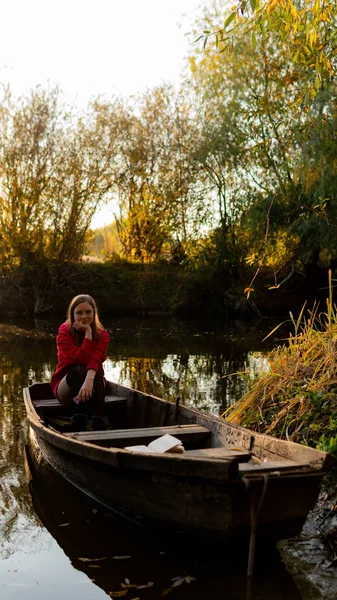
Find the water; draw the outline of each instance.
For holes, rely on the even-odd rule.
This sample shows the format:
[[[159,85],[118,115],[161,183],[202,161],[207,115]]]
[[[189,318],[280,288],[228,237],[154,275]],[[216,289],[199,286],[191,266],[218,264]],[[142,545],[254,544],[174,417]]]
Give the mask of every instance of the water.
[[[174,599],[222,598],[237,600],[245,598],[246,548],[239,562],[231,557],[231,549],[190,546],[187,539],[175,543],[147,531],[136,529],[121,521],[116,521],[93,506],[76,491],[49,471],[40,473],[27,467],[26,452],[27,429],[21,388],[36,381],[48,380],[56,362],[55,343],[57,321],[16,321],[0,325],[0,508],[0,596],[6,600],[54,599],[93,600],[107,597],[133,599],[168,597]],[[251,374],[266,361],[264,356],[275,340],[262,344],[261,340],[273,323],[234,324],[189,322],[163,319],[110,319],[103,320],[112,337],[105,369],[109,378],[171,400],[179,394],[184,403],[218,415],[244,391],[246,383],[241,377],[223,377],[231,373],[248,370]],[[276,553],[268,552],[257,562],[253,596],[255,600],[299,599],[299,594]]]

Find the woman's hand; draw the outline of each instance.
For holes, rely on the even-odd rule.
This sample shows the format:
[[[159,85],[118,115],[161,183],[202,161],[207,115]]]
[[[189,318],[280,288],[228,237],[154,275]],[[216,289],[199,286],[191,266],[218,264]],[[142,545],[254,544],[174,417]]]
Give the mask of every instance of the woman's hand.
[[[91,369],[88,369],[86,377],[78,394],[79,402],[85,402],[89,401],[92,396],[93,390],[94,378],[96,374],[95,370]]]
[[[92,396],[93,390],[93,380],[88,380],[86,379],[80,389],[78,394],[79,402],[85,402],[89,401]]]
[[[81,331],[85,333],[85,337],[92,339],[92,330],[90,325],[85,323],[78,322],[74,322],[73,324],[73,328],[78,331]]]

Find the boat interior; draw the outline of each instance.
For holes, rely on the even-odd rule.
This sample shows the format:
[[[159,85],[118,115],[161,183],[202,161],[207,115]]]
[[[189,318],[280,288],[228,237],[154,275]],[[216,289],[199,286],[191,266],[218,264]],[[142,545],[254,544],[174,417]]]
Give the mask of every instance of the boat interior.
[[[255,436],[249,431],[219,421],[185,407],[127,388],[112,382],[107,382],[105,402],[106,427],[100,430],[92,429],[90,421],[80,430],[74,431],[73,416],[82,410],[77,406],[68,408],[60,403],[54,396],[49,384],[45,383],[32,385],[29,389],[29,395],[36,412],[44,425],[72,439],[109,448],[125,448],[129,446],[147,445],[162,436],[168,434],[180,440],[186,457],[217,461],[233,461],[238,464],[239,470],[252,475],[270,472],[286,472],[296,470],[312,470],[317,451],[303,448],[299,455],[286,448],[298,445],[277,441],[273,448],[264,443],[263,438],[272,439],[258,434],[259,443],[255,444]],[[322,459],[317,464],[316,469],[322,468]]]

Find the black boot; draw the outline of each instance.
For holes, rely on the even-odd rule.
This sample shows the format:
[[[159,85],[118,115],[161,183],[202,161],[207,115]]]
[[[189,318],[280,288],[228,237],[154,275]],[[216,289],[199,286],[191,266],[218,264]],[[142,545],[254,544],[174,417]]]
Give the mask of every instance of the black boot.
[[[101,430],[106,430],[109,424],[107,417],[105,417],[98,415],[93,415],[90,422],[92,429],[92,430],[96,431]]]
[[[88,423],[88,417],[86,414],[82,413],[75,413],[71,418],[71,423],[72,431],[76,432],[81,431],[85,431],[87,427]]]
[[[107,429],[109,422],[107,418],[104,414],[105,410],[105,388],[104,381],[103,377],[101,373],[96,373],[95,380],[94,378],[93,394],[91,399],[89,403],[92,417],[91,420],[91,425],[92,429],[96,431],[101,430]]]

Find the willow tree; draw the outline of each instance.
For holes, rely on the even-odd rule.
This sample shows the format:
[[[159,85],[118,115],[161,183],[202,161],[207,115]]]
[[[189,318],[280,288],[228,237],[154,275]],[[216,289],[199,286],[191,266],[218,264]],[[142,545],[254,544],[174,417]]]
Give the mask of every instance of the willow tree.
[[[108,135],[93,108],[83,117],[78,117],[61,104],[59,91],[55,90],[48,91],[37,89],[22,99],[14,100],[8,93],[0,106],[0,223],[2,234],[0,245],[3,264],[33,265],[53,262],[78,260],[83,252],[85,236],[97,207],[107,195],[112,185],[110,176],[111,164],[114,159],[114,137],[110,126]]]
[[[202,196],[198,187],[198,166],[192,155],[194,132],[188,100],[181,94],[177,93],[169,86],[163,86],[149,91],[130,103],[126,102],[124,108],[120,115],[120,133],[118,155],[115,165],[114,180],[119,200],[120,214],[118,218],[118,227],[124,255],[133,260],[144,262],[151,262],[162,256],[170,256],[178,246],[184,245],[198,232],[201,222],[207,218],[207,209],[204,205]],[[107,110],[103,104],[102,114]]]
[[[310,188],[310,170],[306,168],[313,134],[316,130],[316,152],[319,144],[317,133],[319,129],[323,139],[326,121],[334,103],[332,86],[325,91],[325,106],[322,114],[323,91],[319,92],[311,106],[299,103],[304,84],[302,74],[297,64],[290,60],[288,48],[277,43],[273,31],[267,36],[256,37],[253,47],[250,43],[251,28],[240,21],[241,27],[231,39],[231,48],[221,53],[214,45],[207,44],[206,48],[196,49],[190,59],[195,90],[200,102],[203,127],[205,164],[216,165],[222,176],[221,187],[226,189],[227,214],[236,214],[238,226],[243,238],[248,240],[249,250],[246,258],[256,272],[265,267],[274,267],[275,277],[272,287],[277,286],[298,268],[305,269],[314,263],[329,239],[331,244],[333,229],[329,223],[328,207],[323,214],[324,198],[314,203]],[[209,31],[215,28],[222,7],[216,12],[207,10],[202,19]],[[315,247],[306,233],[315,231]]]
[[[203,36],[205,44],[209,36],[213,36],[220,51],[229,52],[234,38],[245,30],[247,43],[251,42],[251,46],[255,48],[258,40],[272,38],[277,47],[282,47],[289,58],[301,74],[301,86],[298,90],[297,101],[304,101],[308,106],[319,90],[334,78],[336,67],[336,54],[337,42],[336,29],[337,7],[333,0],[322,1],[318,0],[239,0],[234,7],[229,8],[227,3],[223,8],[222,16],[213,27],[205,26]]]
[[[71,279],[71,264],[79,260],[84,252],[86,237],[92,218],[101,202],[108,199],[113,185],[111,170],[116,155],[114,122],[111,118],[108,130],[92,105],[84,116],[80,116],[63,104],[58,90],[37,90],[16,101],[8,92],[0,105],[0,266],[3,277],[7,276],[24,300],[28,288],[37,313],[49,307],[48,292],[57,277],[59,287],[68,286]],[[4,286],[4,294],[9,286]]]

